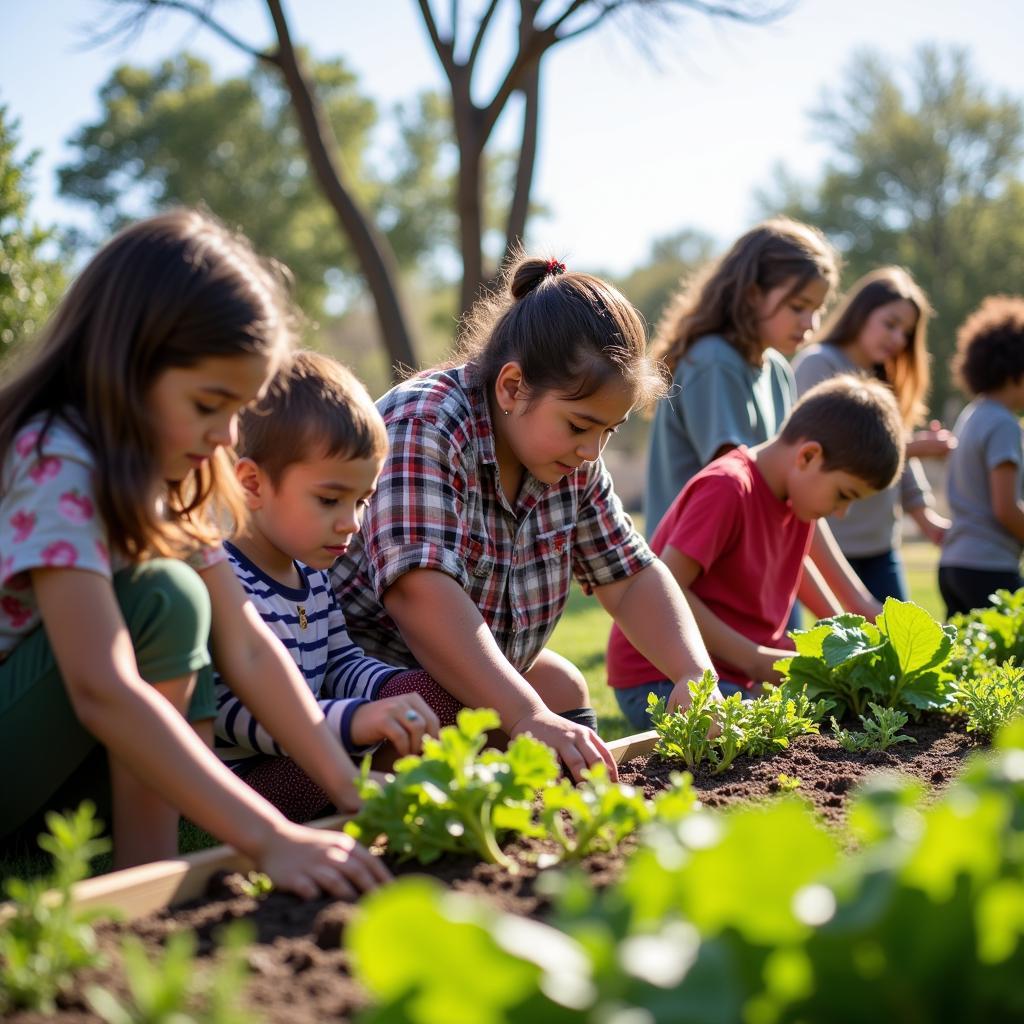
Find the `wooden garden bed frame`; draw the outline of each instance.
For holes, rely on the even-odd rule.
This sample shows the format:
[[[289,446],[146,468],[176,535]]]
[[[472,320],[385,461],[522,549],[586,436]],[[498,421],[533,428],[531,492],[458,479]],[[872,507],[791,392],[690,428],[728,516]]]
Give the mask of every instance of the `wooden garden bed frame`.
[[[72,903],[76,909],[107,909],[117,911],[122,920],[130,920],[201,897],[210,878],[219,871],[250,871],[256,866],[248,857],[228,846],[219,846],[207,850],[110,873],[80,882],[72,889]],[[617,763],[623,763],[652,749],[658,735],[651,730],[607,743]],[[333,815],[310,823],[311,827],[340,830],[348,819],[348,815]],[[14,912],[10,904],[0,904],[0,926]]]

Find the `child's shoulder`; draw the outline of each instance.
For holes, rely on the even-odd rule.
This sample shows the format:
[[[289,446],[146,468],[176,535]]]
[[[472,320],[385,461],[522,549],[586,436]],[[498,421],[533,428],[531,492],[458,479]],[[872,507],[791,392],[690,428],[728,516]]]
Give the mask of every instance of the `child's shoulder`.
[[[82,433],[73,427],[71,415],[51,417],[45,414],[39,414],[26,422],[15,434],[11,456],[17,459],[52,458],[69,458],[89,464],[95,462],[95,456],[83,438]]]
[[[747,365],[746,361],[736,347],[723,336],[718,334],[709,334],[696,338],[687,348],[684,358],[681,362],[686,362],[690,367],[698,368],[722,364],[742,367]]]
[[[378,408],[387,423],[405,419],[416,418],[426,419],[442,426],[463,421],[473,410],[473,394],[475,383],[471,377],[467,377],[464,367],[424,372],[399,383],[377,401]]]
[[[687,489],[698,489],[742,497],[751,493],[755,478],[756,468],[747,448],[740,445],[713,460],[696,474],[687,485]]]

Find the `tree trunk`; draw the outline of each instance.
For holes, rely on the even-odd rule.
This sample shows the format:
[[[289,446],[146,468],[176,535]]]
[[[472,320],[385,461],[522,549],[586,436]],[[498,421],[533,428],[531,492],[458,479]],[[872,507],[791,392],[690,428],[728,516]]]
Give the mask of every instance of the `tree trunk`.
[[[459,154],[456,202],[459,225],[459,239],[463,265],[463,272],[460,296],[460,312],[465,313],[477,298],[484,283],[482,239],[483,235],[483,202],[485,169],[483,159],[484,143],[482,113],[473,103],[470,93],[469,68],[459,67],[452,81],[453,119]]]
[[[407,319],[399,295],[397,265],[389,243],[362,210],[345,182],[343,169],[333,155],[339,150],[331,125],[315,91],[304,75],[292,45],[288,28],[279,0],[266,0],[279,38],[278,62],[292,101],[313,169],[324,195],[335,212],[343,231],[350,241],[376,306],[384,343],[390,358],[392,379],[400,366],[413,367],[418,366]]]
[[[540,79],[540,61],[530,71],[522,91],[524,98],[522,137],[517,167],[513,198],[510,206],[507,224],[505,258],[509,257],[517,244],[524,242],[537,155],[540,105],[539,91]]]

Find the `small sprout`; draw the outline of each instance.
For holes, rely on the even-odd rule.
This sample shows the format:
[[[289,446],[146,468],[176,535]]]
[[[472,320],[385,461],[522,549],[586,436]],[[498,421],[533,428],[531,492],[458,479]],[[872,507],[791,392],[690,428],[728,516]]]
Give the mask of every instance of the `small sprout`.
[[[859,732],[842,729],[834,717],[831,719],[833,732],[838,743],[845,750],[852,753],[858,753],[872,751],[884,751],[895,744],[905,742],[916,743],[915,738],[899,733],[909,718],[906,713],[870,702],[869,706],[873,717],[859,716],[865,731]]]
[[[266,897],[274,888],[272,880],[264,872],[250,871],[239,887],[244,894],[254,899],[261,899]]]
[[[799,788],[802,784],[802,780],[798,777],[788,775],[784,773],[778,773],[776,780],[777,787],[780,792],[793,792]]]

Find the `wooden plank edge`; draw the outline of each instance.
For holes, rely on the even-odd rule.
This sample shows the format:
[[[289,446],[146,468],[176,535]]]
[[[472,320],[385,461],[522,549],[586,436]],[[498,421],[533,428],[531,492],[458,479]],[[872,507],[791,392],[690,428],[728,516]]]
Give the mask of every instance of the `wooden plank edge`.
[[[76,884],[72,890],[72,903],[77,910],[109,909],[117,912],[122,919],[130,920],[201,897],[211,877],[219,871],[251,871],[255,866],[249,858],[229,846],[223,845],[171,859],[149,863],[91,878]],[[654,730],[610,741],[607,745],[618,765],[653,749],[657,736]],[[348,819],[348,815],[333,815],[309,823],[310,827],[340,830]],[[0,924],[14,914],[13,905],[0,903]]]

